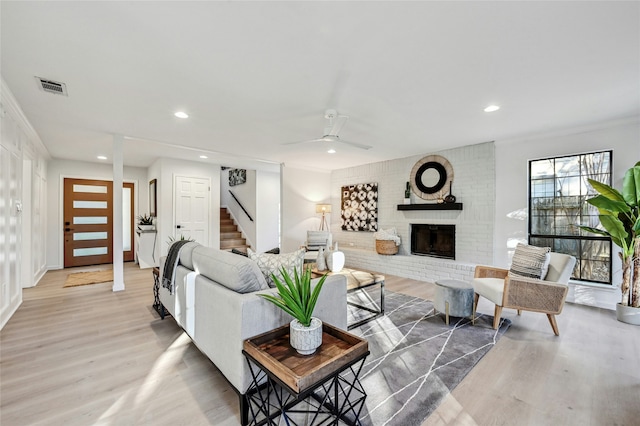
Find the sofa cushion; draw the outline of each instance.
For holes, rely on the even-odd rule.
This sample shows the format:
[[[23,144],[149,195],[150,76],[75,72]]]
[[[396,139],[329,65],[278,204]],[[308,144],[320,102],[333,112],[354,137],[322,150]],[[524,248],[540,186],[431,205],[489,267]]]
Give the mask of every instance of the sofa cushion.
[[[230,252],[208,247],[200,246],[194,249],[192,254],[193,260],[194,270],[201,275],[226,287],[239,293],[247,293],[268,288],[268,285],[256,263],[247,258],[233,254]]]
[[[512,259],[512,263],[509,272],[509,276],[516,276],[540,279],[546,275],[548,269],[550,258],[550,247],[538,247],[519,243],[517,246]]]
[[[291,253],[279,254],[263,253],[259,254],[247,248],[249,258],[255,261],[262,273],[269,286],[274,287],[275,284],[272,278],[272,273],[280,280],[282,280],[281,268],[284,268],[292,277],[294,273],[295,268],[300,274],[301,272],[304,260],[305,250],[301,249]]]

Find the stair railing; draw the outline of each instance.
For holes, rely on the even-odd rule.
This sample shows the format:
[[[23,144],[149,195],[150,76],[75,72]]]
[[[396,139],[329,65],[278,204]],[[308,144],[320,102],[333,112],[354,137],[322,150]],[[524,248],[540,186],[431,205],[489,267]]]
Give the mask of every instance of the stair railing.
[[[238,199],[233,193],[230,189],[229,192],[233,198],[244,212],[246,214],[250,221],[254,221],[250,214],[247,211],[242,204]]]

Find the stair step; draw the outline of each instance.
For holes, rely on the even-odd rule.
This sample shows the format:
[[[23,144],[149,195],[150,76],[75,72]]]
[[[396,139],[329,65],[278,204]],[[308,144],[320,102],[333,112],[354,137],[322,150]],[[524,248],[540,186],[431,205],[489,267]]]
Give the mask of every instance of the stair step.
[[[233,220],[234,219],[220,219],[220,224],[223,225],[233,225],[235,224]]]
[[[220,227],[220,231],[221,233],[226,232],[238,232],[237,226],[235,225],[221,225]]]
[[[221,240],[234,239],[242,238],[242,236],[241,232],[221,232],[220,234],[220,238]]]
[[[222,240],[220,242],[220,248],[223,249],[241,246],[246,246],[246,239],[242,238],[238,239]]]

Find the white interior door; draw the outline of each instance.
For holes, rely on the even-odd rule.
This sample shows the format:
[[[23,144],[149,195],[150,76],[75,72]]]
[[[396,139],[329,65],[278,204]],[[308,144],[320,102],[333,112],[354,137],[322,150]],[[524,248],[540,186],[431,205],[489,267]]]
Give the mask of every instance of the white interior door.
[[[203,245],[209,245],[210,180],[206,178],[175,176],[175,224],[174,237],[179,240],[182,236],[193,239]]]

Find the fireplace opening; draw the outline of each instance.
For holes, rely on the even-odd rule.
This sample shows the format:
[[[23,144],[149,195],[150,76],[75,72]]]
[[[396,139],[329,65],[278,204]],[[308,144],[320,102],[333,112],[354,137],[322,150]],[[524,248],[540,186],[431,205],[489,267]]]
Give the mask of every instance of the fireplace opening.
[[[455,225],[411,224],[411,254],[435,257],[455,260]]]

